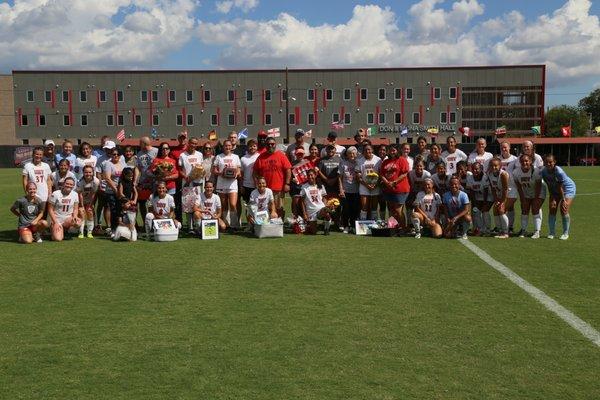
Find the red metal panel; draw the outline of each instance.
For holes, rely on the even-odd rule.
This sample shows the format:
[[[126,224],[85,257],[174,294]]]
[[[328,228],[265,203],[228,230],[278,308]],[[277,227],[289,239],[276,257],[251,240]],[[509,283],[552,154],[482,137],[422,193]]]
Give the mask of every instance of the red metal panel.
[[[72,99],[72,91],[73,90],[69,89],[68,94],[68,103],[69,121],[69,126],[73,126],[73,118]]]

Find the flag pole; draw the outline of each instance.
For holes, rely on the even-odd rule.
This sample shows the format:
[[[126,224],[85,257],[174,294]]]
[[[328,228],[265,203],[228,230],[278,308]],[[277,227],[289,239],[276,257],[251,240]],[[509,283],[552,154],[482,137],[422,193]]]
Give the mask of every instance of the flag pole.
[[[286,65],[285,74],[285,86],[286,94],[285,98],[286,104],[286,111],[285,115],[286,121],[286,144],[290,144],[290,136],[289,115],[289,97],[288,76],[288,68]]]

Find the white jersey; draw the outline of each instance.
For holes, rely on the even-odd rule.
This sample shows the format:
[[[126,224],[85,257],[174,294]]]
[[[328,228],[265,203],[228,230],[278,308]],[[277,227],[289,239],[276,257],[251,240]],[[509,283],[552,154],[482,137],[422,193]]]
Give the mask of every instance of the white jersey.
[[[238,155],[232,153],[228,155],[221,153],[215,157],[213,164],[217,167],[217,170],[221,173],[227,168],[231,168],[233,169],[241,167],[240,159]],[[237,190],[237,178],[229,178],[219,175],[217,179],[217,183],[216,190]]]
[[[36,191],[36,195],[41,201],[46,202],[49,196],[48,187],[48,180],[51,176],[52,172],[49,165],[41,161],[39,165],[35,165],[31,162],[27,162],[22,171],[22,175],[27,177],[28,182],[32,182],[35,183],[37,189]]]
[[[91,154],[88,158],[78,157],[75,162],[75,167],[74,165],[73,171],[77,177],[77,181],[81,179],[83,175],[83,168],[87,166],[90,166],[96,171],[97,157]]]
[[[52,189],[53,191],[60,190],[62,189],[64,182],[67,178],[71,178],[74,179],[75,183],[78,181],[74,172],[68,171],[64,177],[61,177],[58,169],[52,173]]]
[[[217,214],[218,211],[221,207],[221,203],[219,195],[212,193],[211,197],[207,197],[204,191],[196,201],[196,205],[200,207],[204,214],[208,214],[207,211],[213,215]]]
[[[202,153],[195,151],[191,154],[186,151],[181,153],[178,160],[178,164],[188,177],[195,165],[202,165],[203,157]],[[204,177],[200,177],[192,181],[191,183],[200,184],[204,183]]]
[[[457,148],[454,153],[449,153],[447,150],[443,152],[441,156],[446,165],[446,173],[449,175],[454,175],[457,171],[456,166],[459,161],[467,161],[468,157],[464,152]]]
[[[499,157],[501,161],[501,169],[511,174],[515,166],[515,162],[517,161],[517,157],[511,154],[508,158],[502,158],[502,156]],[[487,171],[483,171],[486,172],[487,174]]]
[[[379,174],[379,172],[382,162],[381,158],[375,155],[372,155],[372,159],[368,160],[364,158],[357,159],[356,172],[360,173],[364,181],[367,175],[373,172]],[[361,195],[372,196],[380,194],[380,189],[377,185],[374,190],[370,191],[363,185],[361,183],[359,187],[359,192]]]
[[[250,195],[250,204],[256,204],[257,208],[257,211],[269,211],[269,204],[274,202],[274,198],[272,190],[266,187],[265,193],[261,194],[258,189],[254,189]]]
[[[533,167],[536,169],[540,169],[544,167],[544,164],[543,159],[539,154],[535,153],[532,162]],[[520,168],[521,167],[520,160],[519,158],[516,158],[514,165],[514,169]]]
[[[170,214],[175,208],[175,203],[174,199],[171,195],[167,194],[161,199],[157,194],[152,194],[148,201],[156,218],[163,219],[170,218]]]
[[[484,197],[486,190],[488,195],[486,200],[491,201],[489,189],[489,182],[486,175],[482,175],[480,180],[474,179],[476,178],[472,175],[467,176],[467,180],[466,189],[471,192],[474,199],[470,200],[483,201]]]
[[[426,193],[422,191],[417,194],[415,202],[416,205],[426,214],[429,219],[434,220],[442,203],[441,197],[438,193],[434,192],[430,194],[426,194]]]
[[[485,151],[483,155],[480,155],[475,151],[469,154],[467,162],[470,165],[477,163],[480,164],[483,168],[483,172],[487,172],[489,164],[489,163],[494,156],[493,157],[492,153],[486,152]]]
[[[514,182],[517,187],[520,185],[524,195],[526,199],[533,199],[535,196],[535,188],[538,183],[541,185],[542,180],[541,176],[540,169],[536,170],[531,167],[529,171],[525,172],[520,168],[514,168],[512,178]],[[540,189],[540,194],[542,192]]]
[[[435,191],[441,195],[446,192],[450,190],[449,186],[452,176],[447,174],[446,176],[442,178],[437,174],[435,174],[431,176],[431,178],[434,184],[435,190]]]
[[[408,156],[404,158],[407,160],[409,167],[409,171],[413,169],[414,165],[414,159],[412,157]]]
[[[326,196],[326,191],[324,187],[319,188],[317,185],[311,185],[307,183],[302,186],[300,194],[303,199],[306,211],[311,221],[316,220],[316,215],[325,205],[323,201],[323,197]]]
[[[503,195],[504,185],[502,181],[502,176],[506,176],[510,183],[510,175],[505,171],[501,171],[497,176],[492,173],[487,174],[488,179],[490,187],[490,191],[494,197],[501,199]]]
[[[423,185],[425,180],[431,178],[431,174],[428,170],[423,170],[421,176],[418,176],[415,170],[410,170],[408,174],[409,182],[410,182],[411,192],[415,194],[423,190]]]
[[[67,195],[64,195],[61,190],[56,190],[51,194],[48,202],[55,212],[60,222],[73,215],[74,208],[79,202],[79,200],[77,192],[73,190]]]
[[[242,187],[254,188],[255,186],[253,175],[253,168],[257,158],[260,154],[257,152],[251,155],[247,153],[240,159],[243,177],[242,182]]]
[[[90,205],[94,196],[97,192],[100,186],[100,180],[94,176],[91,182],[87,182],[82,178],[77,184],[76,190],[81,196],[83,201],[83,205]]]

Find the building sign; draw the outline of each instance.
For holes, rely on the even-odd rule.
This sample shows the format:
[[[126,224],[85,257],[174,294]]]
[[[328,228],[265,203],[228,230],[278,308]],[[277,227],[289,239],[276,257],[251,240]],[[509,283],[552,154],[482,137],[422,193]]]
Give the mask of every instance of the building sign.
[[[388,126],[386,125],[378,127],[378,134],[400,134],[406,127],[408,131],[410,133],[418,132],[416,133],[426,133],[428,129],[437,128],[440,133],[447,132],[456,132],[456,124],[423,125],[411,124],[406,126],[400,125],[396,125]]]

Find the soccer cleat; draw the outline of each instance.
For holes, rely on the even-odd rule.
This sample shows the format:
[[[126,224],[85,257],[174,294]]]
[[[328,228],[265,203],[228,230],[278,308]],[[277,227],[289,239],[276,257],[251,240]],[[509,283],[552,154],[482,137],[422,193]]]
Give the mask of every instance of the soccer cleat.
[[[527,233],[525,230],[521,229],[517,234],[518,237],[521,238],[522,238],[526,237]]]
[[[106,228],[104,232],[106,236],[112,236],[112,232],[111,228]]]
[[[94,237],[92,233],[93,232],[88,232],[86,237],[89,239],[93,239]]]
[[[546,238],[550,239],[554,239],[555,236],[552,234],[550,234],[546,236],[548,237]]]
[[[463,236],[462,234],[461,239],[466,240],[468,239],[468,237],[467,233],[463,233]]]
[[[349,232],[348,228],[346,227],[344,227],[342,232],[345,234],[348,234]]]
[[[563,233],[560,237],[559,239],[562,240],[568,240],[569,238],[569,234],[567,233]]]
[[[33,237],[34,241],[37,243],[42,243],[43,241],[40,234],[36,232]]]
[[[83,239],[84,238],[84,234],[83,233],[79,233],[78,238],[79,239]]]
[[[533,233],[531,237],[533,239],[538,239],[540,238],[540,234],[539,231],[537,231]]]
[[[509,237],[510,236],[506,233],[501,233],[495,236],[494,237],[498,239],[508,239]]]
[[[416,233],[414,237],[416,238],[414,239],[420,239],[421,237],[421,233]]]

